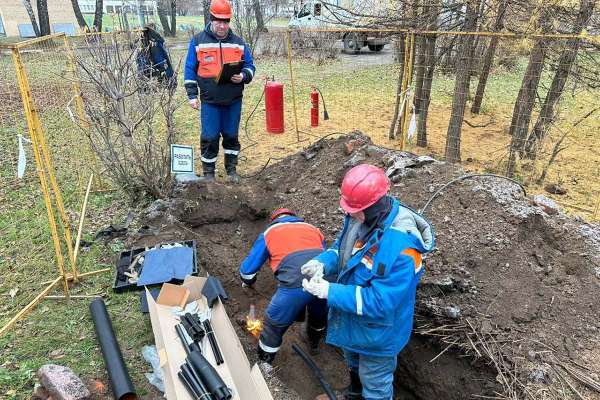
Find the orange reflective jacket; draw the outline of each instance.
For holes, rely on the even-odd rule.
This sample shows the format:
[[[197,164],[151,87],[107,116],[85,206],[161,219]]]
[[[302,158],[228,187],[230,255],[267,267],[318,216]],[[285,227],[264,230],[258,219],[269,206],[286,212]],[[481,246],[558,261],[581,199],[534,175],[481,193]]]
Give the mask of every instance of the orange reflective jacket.
[[[236,43],[201,43],[196,46],[196,52],[198,63],[197,75],[204,78],[214,78],[220,73],[223,63],[240,62],[243,58],[244,50],[244,46]]]

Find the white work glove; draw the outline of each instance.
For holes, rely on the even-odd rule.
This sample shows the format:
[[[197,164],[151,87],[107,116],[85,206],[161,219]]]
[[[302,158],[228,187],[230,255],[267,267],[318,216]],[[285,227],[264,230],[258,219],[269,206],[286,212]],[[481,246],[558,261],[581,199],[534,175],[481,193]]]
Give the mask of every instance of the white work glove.
[[[307,279],[303,279],[302,283],[303,289],[307,292],[312,294],[317,297],[321,299],[327,299],[328,295],[329,286],[329,282],[325,280],[319,276],[314,276],[309,282]]]
[[[324,273],[324,264],[317,260],[313,259],[311,260],[310,260],[301,267],[301,272],[303,275],[307,275],[311,277],[313,277],[317,276],[322,277]]]

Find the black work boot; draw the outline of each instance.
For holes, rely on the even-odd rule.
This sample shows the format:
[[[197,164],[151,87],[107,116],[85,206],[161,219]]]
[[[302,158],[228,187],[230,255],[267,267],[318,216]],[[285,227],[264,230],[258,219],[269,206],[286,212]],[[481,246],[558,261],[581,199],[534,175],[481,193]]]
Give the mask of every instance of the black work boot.
[[[363,388],[360,379],[358,372],[353,370],[349,370],[350,380],[350,385],[346,387],[343,391],[343,395],[345,400],[364,400],[362,393]]]
[[[272,353],[264,351],[260,346],[259,344],[257,347],[257,354],[260,361],[267,363],[271,365],[272,365],[274,359],[277,353]]]
[[[238,184],[241,182],[241,176],[236,172],[236,168],[238,161],[238,155],[229,154],[225,154],[224,157],[225,169],[230,181],[233,183]]]
[[[213,163],[208,163],[202,162],[203,174],[203,176],[199,178],[201,181],[208,182],[214,182],[215,180],[215,164]]]

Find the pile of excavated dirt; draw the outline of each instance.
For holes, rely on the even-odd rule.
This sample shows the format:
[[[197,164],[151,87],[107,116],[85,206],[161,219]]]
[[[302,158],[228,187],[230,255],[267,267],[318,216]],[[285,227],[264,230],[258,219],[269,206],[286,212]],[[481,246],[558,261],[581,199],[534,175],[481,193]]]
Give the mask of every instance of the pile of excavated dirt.
[[[400,355],[396,378],[397,399],[466,399],[473,395],[491,398],[600,398],[594,387],[598,385],[600,366],[600,295],[600,229],[539,206],[523,196],[519,185],[496,178],[477,178],[458,182],[443,190],[424,213],[436,228],[437,248],[425,261],[426,272],[418,290],[415,331],[410,343]],[[231,297],[226,306],[251,361],[255,361],[256,339],[245,330],[245,318],[251,304],[264,311],[277,285],[268,266],[264,266],[254,289],[241,287],[238,275],[239,266],[257,236],[268,223],[268,215],[276,207],[284,206],[295,210],[309,222],[321,228],[328,241],[332,242],[342,225],[343,215],[339,206],[339,187],[344,173],[355,164],[365,162],[385,167],[394,183],[391,192],[407,205],[419,210],[449,179],[465,174],[460,168],[428,158],[372,146],[368,137],[355,133],[337,139],[321,140],[305,150],[265,169],[260,175],[235,186],[224,184],[194,184],[178,187],[171,199],[154,203],[146,212],[144,234],[132,238],[132,244],[146,245],[165,240],[197,239],[200,264],[204,270],[222,280]],[[312,399],[321,391],[314,376],[291,349],[291,342],[303,344],[298,323],[288,332],[269,379],[275,399]],[[347,384],[347,373],[339,350],[326,345],[314,358],[333,387],[339,389]]]

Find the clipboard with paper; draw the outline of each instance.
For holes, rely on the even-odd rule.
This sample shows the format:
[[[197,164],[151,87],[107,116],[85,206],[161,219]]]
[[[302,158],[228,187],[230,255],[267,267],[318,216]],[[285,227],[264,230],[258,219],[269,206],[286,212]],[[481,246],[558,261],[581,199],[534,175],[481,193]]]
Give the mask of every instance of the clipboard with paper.
[[[228,83],[231,83],[231,78],[233,75],[240,74],[242,70],[243,63],[240,61],[236,61],[238,62],[224,63],[222,66],[221,70],[215,79],[216,83],[220,85]]]

